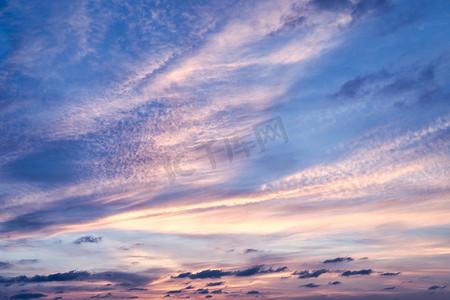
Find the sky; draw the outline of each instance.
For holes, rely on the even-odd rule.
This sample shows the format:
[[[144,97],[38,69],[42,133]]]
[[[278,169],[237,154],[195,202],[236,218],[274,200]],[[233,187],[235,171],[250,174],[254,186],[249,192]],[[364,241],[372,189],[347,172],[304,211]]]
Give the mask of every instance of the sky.
[[[0,10],[0,299],[205,299],[272,299],[339,300],[450,299],[450,1],[441,0],[335,0],[99,1],[48,1],[2,0]]]

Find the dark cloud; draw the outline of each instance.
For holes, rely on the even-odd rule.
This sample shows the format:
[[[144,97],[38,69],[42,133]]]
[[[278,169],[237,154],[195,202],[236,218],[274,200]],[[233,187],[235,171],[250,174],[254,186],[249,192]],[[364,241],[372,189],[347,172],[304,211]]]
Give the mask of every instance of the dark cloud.
[[[109,298],[113,296],[112,293],[108,293],[103,295],[99,294],[94,296],[88,297],[91,298]]]
[[[4,262],[0,261],[0,269],[7,269],[12,267],[12,264],[8,263],[9,262]]]
[[[280,267],[275,269],[271,268],[270,268],[266,270],[261,270],[260,273],[275,273],[287,271],[288,269],[285,265],[284,267]]]
[[[198,273],[188,275],[189,278],[192,279],[197,279],[216,278],[220,278],[223,276],[227,276],[232,275],[232,272],[228,272],[220,270],[211,270],[207,269],[209,270],[204,270]]]
[[[44,282],[63,281],[84,280],[88,279],[91,275],[89,272],[83,271],[76,271],[72,270],[72,271],[64,273],[59,273],[47,275],[36,275],[32,277],[22,276],[13,277],[7,278],[0,277],[0,283],[4,283],[8,284],[15,283],[35,283]]]
[[[23,275],[21,276],[5,278],[0,276],[0,284],[29,283],[54,282],[76,281],[99,280],[105,280],[113,282],[121,282],[122,285],[130,286],[135,285],[144,285],[152,281],[152,279],[146,276],[141,275],[134,273],[117,272],[113,271],[108,272],[96,273],[92,274],[86,271],[77,271],[73,270],[68,272],[62,273],[58,273],[47,275],[36,275],[32,277],[28,277]]]
[[[206,298],[212,298],[212,296],[211,295],[207,295],[207,296],[204,297]]]
[[[244,252],[245,253],[247,254],[248,253],[258,252],[260,250],[250,248],[249,249],[245,249]]]
[[[259,291],[253,290],[249,291],[248,290],[247,294],[252,295],[253,294],[254,295],[255,294],[259,294]]]
[[[312,278],[317,278],[321,275],[330,271],[326,269],[319,269],[321,270],[316,270],[311,272],[307,270],[299,272],[294,272],[293,275],[299,275],[299,277],[297,277],[301,279]]]
[[[353,98],[358,95],[363,91],[364,86],[373,79],[373,75],[368,75],[362,76],[360,75],[355,78],[349,80],[343,84],[338,92],[333,95],[333,97],[338,98]]]
[[[222,293],[222,289],[218,289],[220,290],[215,290],[210,293],[214,294],[221,294]]]
[[[432,103],[439,103],[448,99],[448,95],[444,93],[440,83],[436,78],[436,70],[442,63],[443,58],[440,57],[419,67],[415,66],[405,68],[401,70],[391,71],[383,69],[375,72],[357,76],[344,82],[337,92],[331,95],[331,99],[353,99],[367,95],[378,96],[382,96],[385,98],[390,98],[393,96],[402,95],[413,92],[415,93],[415,102],[422,105],[426,105]],[[404,101],[396,101],[395,106],[399,108],[406,108]]]
[[[430,290],[443,289],[447,287],[448,286],[442,286],[435,285],[431,286],[427,289]]]
[[[90,243],[97,243],[101,242],[102,238],[103,237],[95,237],[88,235],[90,236],[83,236],[74,241],[75,244]]]
[[[199,289],[196,291],[200,294],[208,294],[209,292],[209,290],[207,289]]]
[[[130,288],[129,291],[147,291],[147,289],[145,288]]]
[[[397,287],[388,287],[384,288],[384,290],[392,290],[396,288]]]
[[[330,263],[349,262],[354,260],[354,259],[350,257],[339,257],[332,259],[328,259],[322,262],[325,264]]]
[[[396,276],[400,274],[400,272],[393,273],[387,272],[385,273],[380,274],[380,276]]]
[[[193,274],[189,272],[185,272],[187,273],[182,273],[177,276],[176,278],[186,278],[190,276],[191,275]]]
[[[182,290],[170,290],[172,291],[168,291],[167,294],[177,294],[182,292]]]
[[[186,289],[193,289],[195,287],[191,285],[185,288]]]
[[[264,265],[259,265],[240,271],[233,272],[233,275],[238,276],[251,276],[259,273],[263,274],[264,273],[275,273],[282,272],[287,270],[287,268],[286,266],[275,269],[274,270],[271,266],[269,269],[264,269]]]
[[[217,286],[222,285],[225,283],[221,281],[219,282],[207,283],[206,287],[207,286],[210,287],[213,286]]]
[[[40,293],[20,293],[22,294],[17,294],[10,297],[10,299],[31,299],[38,298],[47,297],[47,295]]]
[[[439,85],[435,77],[435,70],[439,63],[439,59],[420,68],[416,68],[400,74],[392,81],[382,87],[381,92],[388,96],[401,94],[415,90],[419,95],[419,102],[429,102],[442,97],[442,93],[438,86]]]
[[[362,96],[371,91],[370,87],[374,84],[386,80],[391,79],[394,74],[382,68],[381,70],[362,75],[359,75],[353,78],[346,81],[340,88],[336,93],[332,94],[332,98],[341,99],[351,99]]]
[[[251,276],[256,274],[260,272],[262,268],[262,265],[258,266],[256,266],[240,271],[238,271],[234,272],[234,275],[237,276]]]
[[[327,284],[332,285],[338,285],[343,283],[339,281],[333,281],[335,282],[330,282]]]
[[[341,276],[345,276],[360,275],[370,275],[373,271],[370,269],[362,269],[364,270],[352,271],[348,270],[342,273]]]
[[[301,285],[301,287],[314,288],[316,288],[320,286],[321,285],[317,285],[313,283],[308,283],[310,284]]]
[[[286,266],[274,269],[271,267],[266,269],[263,265],[258,265],[242,270],[234,271],[212,270],[208,269],[197,273],[185,272],[187,273],[183,273],[171,278],[178,278],[201,279],[208,279],[220,278],[223,276],[234,276],[241,277],[252,276],[258,274],[271,273],[275,273],[282,272],[287,270]]]
[[[37,259],[22,259],[17,262],[20,264],[30,264],[37,263],[40,261]]]

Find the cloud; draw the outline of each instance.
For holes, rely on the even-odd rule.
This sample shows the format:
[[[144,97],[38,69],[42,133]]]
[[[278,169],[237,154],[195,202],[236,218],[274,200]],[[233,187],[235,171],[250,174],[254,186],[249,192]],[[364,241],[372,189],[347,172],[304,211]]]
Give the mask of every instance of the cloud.
[[[420,134],[427,120],[443,114],[446,110],[393,110],[389,102],[417,96],[416,87],[426,85],[432,99],[436,81],[444,86],[448,67],[422,70],[413,62],[443,49],[432,44],[447,33],[443,21],[430,14],[430,5],[422,10],[427,19],[406,36],[389,36],[389,40],[371,39],[384,19],[353,29],[348,26],[354,20],[387,10],[390,1],[325,0],[280,2],[215,1],[211,6],[192,3],[173,5],[163,1],[128,5],[123,1],[107,3],[93,2],[67,11],[44,2],[42,9],[19,1],[9,2],[16,10],[6,10],[0,40],[11,37],[11,46],[5,50],[9,62],[0,73],[0,85],[8,93],[5,106],[3,99],[0,119],[1,233],[0,256],[15,264],[11,257],[40,257],[39,270],[46,270],[39,282],[63,280],[61,275],[50,278],[62,266],[105,271],[110,265],[127,272],[88,273],[85,282],[72,282],[75,287],[116,282],[102,288],[128,289],[128,284],[144,284],[153,279],[136,272],[152,265],[170,266],[170,275],[181,269],[193,271],[178,275],[180,287],[162,281],[159,292],[183,287],[196,278],[196,289],[210,281],[226,280],[230,287],[253,281],[255,290],[267,283],[267,291],[279,292],[275,287],[301,284],[279,278],[287,268],[259,267],[254,264],[308,265],[304,278],[320,278],[318,262],[341,251],[358,258],[368,252],[375,257],[392,257],[392,267],[402,258],[404,272],[416,274],[423,268],[413,255],[433,256],[430,262],[439,261],[445,248],[437,238],[419,238],[420,246],[408,244],[400,233],[412,228],[431,226],[439,221],[448,188],[447,171],[448,127],[440,130],[446,134]],[[280,112],[285,113],[290,142],[279,149],[290,149],[285,163],[279,165],[275,157],[287,153],[276,149],[268,156],[227,166],[169,187],[151,183],[159,174],[156,167],[161,156],[191,139],[200,143],[221,131],[254,124],[251,120]],[[73,239],[98,229],[106,247],[74,247]],[[258,186],[297,173],[299,177],[270,194]],[[415,75],[391,71],[370,73],[372,69],[401,63],[418,69]],[[247,245],[270,252],[243,255],[222,253],[230,246],[243,250]],[[118,246],[149,237],[146,247],[118,253]],[[323,95],[336,92],[336,96],[353,100],[324,103]],[[386,95],[368,103],[364,97],[377,89]],[[32,282],[33,273],[27,273],[20,283]],[[28,238],[10,247],[9,241],[24,237]],[[377,259],[372,267],[384,268]],[[427,275],[437,271],[427,265]],[[353,282],[342,286],[353,290]],[[406,131],[405,139],[395,139]],[[418,136],[415,144],[406,142]],[[399,1],[408,10],[411,5]],[[266,233],[277,231],[278,237]],[[438,277],[427,282],[440,282]]]
[[[208,294],[209,292],[209,290],[207,289],[199,289],[196,291],[200,294]]]
[[[241,271],[237,271],[233,272],[233,275],[242,277],[243,276],[251,276],[256,274],[273,273],[283,272],[287,270],[287,267],[282,267],[275,269],[274,270],[271,266],[269,269],[264,269],[264,265],[259,265]]]
[[[427,289],[429,290],[444,289],[448,286],[442,286],[434,285],[432,286],[431,286]]]
[[[32,277],[28,277],[23,275],[21,276],[5,278],[0,276],[0,284],[25,283],[57,282],[74,281],[96,281],[100,280],[102,281],[119,282],[123,283],[124,282],[129,285],[144,285],[152,281],[152,278],[147,276],[134,273],[119,272],[113,271],[97,273],[92,274],[86,271],[77,271],[73,270],[65,273],[58,273],[47,275],[36,275]]]
[[[373,82],[379,79],[381,77],[383,78],[389,75],[383,69],[382,71],[369,74],[365,75],[359,75],[354,78],[347,81],[340,87],[339,91],[332,95],[333,97],[338,98],[350,99],[361,95],[366,91],[366,87]]]
[[[349,262],[354,260],[354,259],[350,257],[339,257],[332,259],[328,259],[322,262],[325,264],[330,263]]]
[[[381,273],[380,276],[396,276],[400,274],[400,272],[393,273],[389,272],[385,272],[387,273]]]
[[[370,275],[373,271],[370,269],[362,269],[364,270],[352,271],[348,270],[343,272],[341,275],[341,276],[345,276],[362,275]]]
[[[319,269],[321,270],[316,270],[311,272],[307,270],[299,272],[294,272],[293,275],[299,275],[299,277],[297,277],[301,279],[312,278],[317,278],[321,275],[329,272],[329,270],[325,269]]]
[[[68,224],[81,221],[87,222],[98,218],[107,214],[110,209],[102,204],[100,198],[95,201],[92,195],[91,196],[73,197],[68,197],[61,200],[52,202],[44,207],[35,208],[33,205],[30,212],[22,214],[18,214],[12,218],[6,221],[0,222],[0,233],[9,233],[14,232],[19,233],[34,232],[57,225]],[[86,214],[87,210],[91,213]]]
[[[177,276],[177,278],[183,278],[187,277],[191,279],[197,279],[216,278],[220,278],[223,276],[228,276],[232,275],[232,272],[228,272],[220,270],[213,270],[207,269],[209,270],[204,270],[200,272],[194,274],[190,273],[184,273]]]
[[[257,252],[260,250],[250,248],[249,249],[245,249],[244,252],[244,253],[248,254],[249,253]]]
[[[4,262],[0,261],[0,269],[7,269],[12,267],[12,264],[8,263],[9,262]]]
[[[98,294],[94,296],[88,297],[91,298],[111,298],[113,296],[112,293],[106,293],[108,294],[105,294],[101,295],[103,294]]]
[[[187,278],[191,275],[194,275],[190,272],[185,272],[187,273],[182,273],[175,277],[176,278]]]
[[[292,6],[292,10],[285,14],[280,17],[281,21],[281,25],[274,31],[269,34],[270,37],[273,37],[279,35],[277,34],[282,34],[296,29],[300,27],[305,24],[306,18],[305,12],[303,7],[293,4]]]
[[[90,243],[97,243],[101,242],[102,238],[102,237],[84,236],[81,237],[74,241],[75,244]]]
[[[22,294],[17,294],[10,297],[10,299],[31,299],[38,298],[47,297],[47,295],[40,293],[20,293]]]
[[[175,294],[182,293],[182,290],[170,290],[172,291],[168,291],[167,294]]]
[[[157,169],[154,164],[160,161],[161,152],[171,152],[164,145],[178,145],[208,127],[206,134],[212,131],[210,125],[216,124],[218,115],[228,120],[242,116],[250,118],[262,111],[270,113],[273,101],[283,94],[285,88],[276,84],[268,87],[266,68],[277,69],[281,66],[291,66],[315,57],[335,45],[333,33],[341,31],[342,26],[349,22],[348,16],[328,12],[322,13],[289,1],[279,3],[262,2],[254,7],[246,6],[245,13],[249,12],[249,18],[234,17],[227,19],[215,5],[207,5],[208,9],[201,12],[195,7],[187,12],[180,13],[180,18],[189,23],[187,27],[173,20],[172,10],[166,11],[168,7],[160,7],[157,13],[152,9],[133,8],[125,18],[137,17],[119,26],[112,14],[120,14],[115,6],[107,8],[97,24],[99,9],[91,11],[87,6],[68,16],[77,38],[82,40],[87,52],[80,51],[80,58],[87,56],[77,70],[82,74],[96,73],[97,66],[110,66],[109,70],[102,70],[100,78],[106,82],[114,75],[122,77],[124,86],[139,86],[139,91],[122,94],[124,90],[114,79],[113,89],[105,91],[104,95],[95,94],[86,101],[73,101],[73,96],[68,92],[69,101],[40,127],[40,134],[52,142],[42,141],[42,148],[13,160],[11,171],[27,183],[43,181],[65,185],[66,191],[85,191],[84,186],[93,190],[107,190],[114,187],[113,180],[122,187],[131,182],[133,192],[136,182],[132,178],[146,179],[161,176],[161,172],[148,172]],[[21,231],[36,230],[68,223],[81,224],[87,219],[94,220],[102,216],[117,213],[117,207],[109,203],[104,206],[94,204],[86,215],[67,212],[67,218],[57,217],[55,211],[39,211],[14,217],[4,224],[5,232],[15,228]],[[122,63],[132,68],[124,74],[118,70],[124,70],[109,56],[103,57],[104,49],[91,53],[90,42],[91,34],[93,44],[108,46],[133,59],[133,66],[128,65],[127,58]],[[296,37],[278,41],[264,53],[258,52],[268,35],[279,30],[286,31],[304,26],[306,31]],[[151,44],[147,39],[141,42],[156,52],[159,39],[163,39],[162,54],[143,56],[147,51],[131,41],[129,37],[141,38],[151,36]],[[96,90],[97,86],[88,88],[97,76],[90,79],[82,76],[83,93]],[[98,182],[75,188],[71,183],[78,182],[80,178],[87,181],[93,177],[99,178]],[[175,37],[173,27],[184,30],[197,29],[184,37]],[[244,79],[235,89],[233,82],[242,75],[255,83],[249,86]],[[202,98],[203,89],[209,91],[204,103],[197,109],[197,98]],[[202,26],[185,17],[202,14]],[[156,36],[149,33],[155,28],[164,28],[169,31]],[[61,74],[52,78],[65,78],[68,84],[72,82],[71,74]],[[37,50],[34,62],[44,66]],[[51,200],[59,199],[59,193],[52,190]],[[96,54],[105,58],[109,64],[100,63]],[[61,213],[67,205],[62,204],[54,209]],[[205,124],[200,126],[186,126],[191,118],[195,124]],[[102,43],[102,34],[113,35]],[[178,40],[183,40],[183,47],[174,47]],[[241,8],[234,7],[230,4],[226,7],[240,12]],[[66,25],[66,19],[60,16],[56,19]],[[164,19],[163,25],[155,21],[155,17]],[[91,31],[89,26],[94,26],[98,36]],[[64,40],[66,35],[59,32],[58,36]],[[50,83],[49,88],[63,86]],[[190,44],[194,36],[198,44]],[[220,27],[212,29],[215,23],[220,23]],[[141,29],[147,34],[136,35]],[[211,82],[213,88],[203,88]],[[166,40],[169,35],[176,39]],[[34,89],[41,90],[38,83]],[[210,15],[213,10],[219,15]],[[67,52],[72,47],[64,47]],[[45,57],[53,61],[51,55]],[[261,73],[260,78],[252,78]],[[28,135],[35,130],[30,128]],[[166,28],[170,22],[171,30]],[[135,46],[127,45],[125,40]],[[26,170],[27,165],[34,167]],[[152,136],[151,142],[146,136]],[[117,30],[116,25],[124,30]],[[102,185],[96,186],[101,181]]]
[[[248,276],[252,276],[261,272],[262,268],[262,265],[258,266],[255,266],[241,271],[237,271],[233,273],[233,275],[241,277]]]
[[[208,269],[197,273],[185,272],[187,273],[182,273],[172,278],[180,278],[199,279],[216,278],[220,278],[223,276],[232,276],[243,277],[252,276],[257,274],[274,273],[283,272],[287,270],[286,266],[273,269],[272,267],[264,268],[264,265],[258,265],[242,270],[234,271],[212,270]]]
[[[382,290],[392,290],[396,288],[397,287],[387,287]]]
[[[337,92],[331,94],[331,98],[336,99],[353,99],[353,100],[370,97],[387,98],[386,100],[396,97],[402,98],[406,97],[413,97],[406,102],[413,103],[415,102],[420,104],[443,101],[446,97],[445,93],[441,92],[443,87],[439,81],[436,73],[441,64],[442,56],[422,63],[418,66],[405,66],[391,67],[387,69],[383,68],[379,70],[357,75],[343,83]]]
[[[17,262],[20,264],[32,264],[37,263],[40,261],[37,259],[22,259]]]
[[[222,285],[225,283],[222,281],[218,282],[208,283],[205,285],[209,287],[213,286],[217,286]]]
[[[310,284],[301,285],[301,287],[314,288],[316,288],[320,286],[321,285],[319,285],[312,283],[308,283]]]
[[[339,281],[333,281],[335,282],[330,282],[327,284],[332,285],[338,285],[343,283]]]
[[[8,284],[13,283],[37,283],[42,282],[63,281],[84,280],[88,279],[91,275],[88,271],[75,271],[73,270],[65,273],[58,273],[47,275],[36,275],[32,277],[22,276],[13,277],[7,278],[0,277],[0,283],[4,283]]]
[[[223,293],[222,290],[223,289],[218,289],[220,290],[215,290],[210,293],[214,294],[219,294]]]
[[[255,290],[250,290],[252,291],[248,291],[246,294],[250,295],[254,295],[259,294],[259,291]]]

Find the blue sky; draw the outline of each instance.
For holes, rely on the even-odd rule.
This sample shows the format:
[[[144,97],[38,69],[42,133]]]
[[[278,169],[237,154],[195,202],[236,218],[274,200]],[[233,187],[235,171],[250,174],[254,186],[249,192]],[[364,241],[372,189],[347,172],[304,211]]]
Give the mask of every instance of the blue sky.
[[[282,299],[442,299],[448,298],[449,263],[450,93],[450,3],[446,1],[344,0],[264,1],[9,1],[0,2],[0,256],[0,299],[162,298],[223,299],[228,297]]]

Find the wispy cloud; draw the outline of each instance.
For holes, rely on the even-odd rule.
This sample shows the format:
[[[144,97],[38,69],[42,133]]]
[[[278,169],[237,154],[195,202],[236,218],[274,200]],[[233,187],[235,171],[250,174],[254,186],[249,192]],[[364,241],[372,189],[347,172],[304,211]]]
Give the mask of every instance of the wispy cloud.
[[[264,297],[270,299],[308,299],[327,294],[339,299],[396,298],[445,297],[447,283],[449,190],[449,58],[445,40],[449,33],[447,3],[438,1],[340,0],[282,0],[278,1],[138,2],[131,4],[120,1],[44,2],[37,4],[19,0],[0,5],[0,193],[0,260],[2,296],[12,299],[55,298],[193,298]],[[255,136],[255,128],[270,119],[283,121],[265,128],[265,150]],[[204,146],[212,145],[214,162]],[[285,132],[276,136],[282,124]]]

